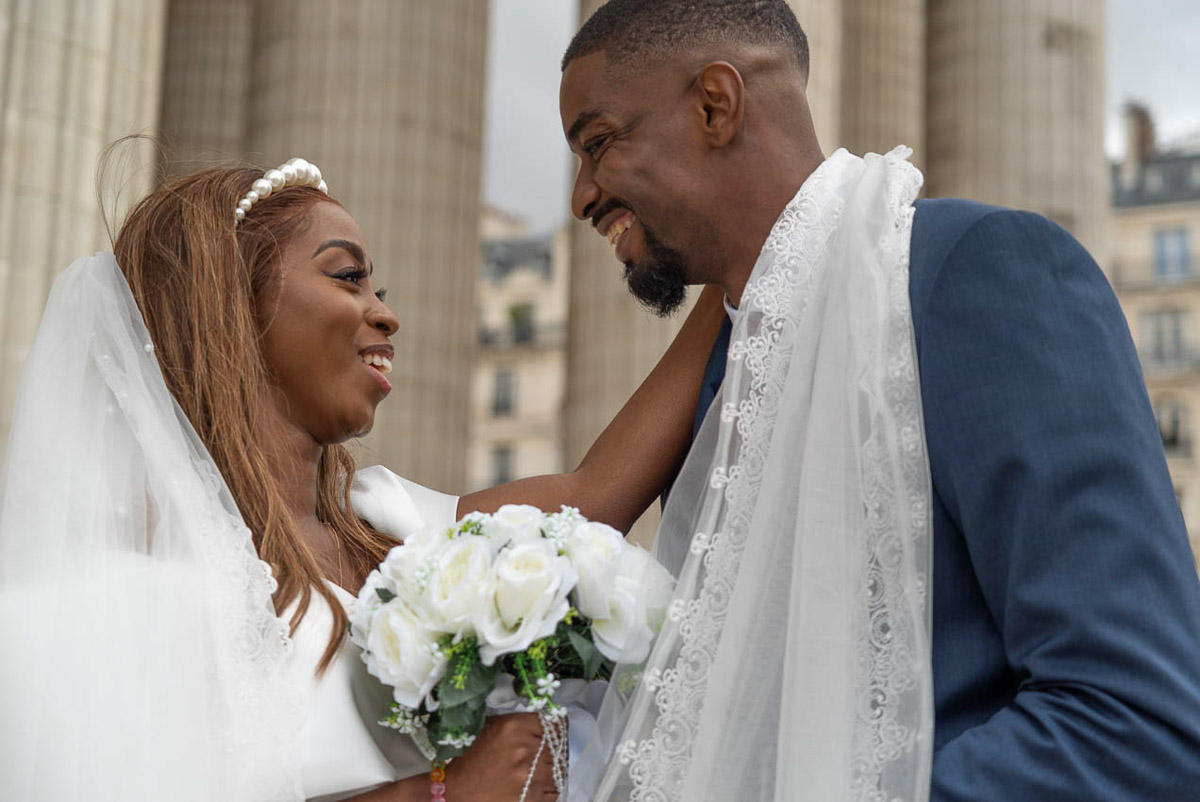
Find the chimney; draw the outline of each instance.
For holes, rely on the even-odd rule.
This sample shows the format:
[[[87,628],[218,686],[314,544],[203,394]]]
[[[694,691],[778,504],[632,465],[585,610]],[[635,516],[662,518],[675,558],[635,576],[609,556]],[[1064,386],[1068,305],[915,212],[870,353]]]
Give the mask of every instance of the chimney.
[[[1125,105],[1124,122],[1126,145],[1126,151],[1120,167],[1120,185],[1125,190],[1133,189],[1138,184],[1143,164],[1154,153],[1156,148],[1154,124],[1150,112],[1144,105],[1134,102],[1130,102]]]

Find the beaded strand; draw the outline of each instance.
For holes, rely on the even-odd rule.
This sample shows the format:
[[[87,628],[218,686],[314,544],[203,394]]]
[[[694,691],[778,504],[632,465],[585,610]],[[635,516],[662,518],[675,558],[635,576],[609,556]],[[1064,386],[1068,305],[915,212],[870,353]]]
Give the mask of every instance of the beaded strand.
[[[435,763],[430,773],[431,786],[430,786],[432,802],[446,802],[445,791],[445,775],[444,764],[440,763]]]

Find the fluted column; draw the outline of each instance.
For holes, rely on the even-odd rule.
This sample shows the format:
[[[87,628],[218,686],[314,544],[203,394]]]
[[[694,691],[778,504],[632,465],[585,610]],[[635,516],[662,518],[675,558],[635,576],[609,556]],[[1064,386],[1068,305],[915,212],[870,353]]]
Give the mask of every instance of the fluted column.
[[[478,231],[481,143],[487,24],[487,0],[262,0],[256,5],[248,145],[252,159],[270,165],[298,153],[320,164],[332,193],[362,224],[374,260],[376,286],[386,287],[402,327],[396,336],[392,397],[381,405],[362,462],[378,461],[420,482],[451,491],[465,487],[470,363],[475,337],[474,285],[480,257]]]
[[[928,37],[927,189],[930,195],[966,197],[1043,213],[1070,229],[1098,258],[1103,259],[1105,206],[1108,197],[1103,146],[1103,98],[1105,10],[1103,0],[997,0],[985,3],[965,3],[954,0],[929,0]]]
[[[565,466],[574,466],[661,357],[686,316],[686,308],[670,318],[658,318],[644,308],[630,295],[621,276],[623,271],[608,242],[587,223],[573,220],[570,229],[570,267],[566,389],[563,419]],[[653,508],[634,528],[633,537],[648,543],[657,526],[657,508]],[[586,21],[603,2],[596,0],[580,0],[580,21]]]
[[[885,152],[903,143],[914,149],[913,163],[921,164],[924,142],[925,0],[843,0],[843,36],[841,96],[841,144],[854,153]]]
[[[213,163],[225,163],[245,158],[248,100],[251,74],[253,3],[242,0],[171,0],[167,21],[161,109],[161,131],[168,158],[165,166],[168,177],[185,174]]]
[[[787,0],[807,37],[810,51],[810,71],[806,94],[820,145],[827,155],[843,145],[842,122],[843,42],[845,5],[848,0]]]
[[[156,133],[165,0],[16,0],[0,5],[0,331],[0,453],[6,443],[19,376],[55,275],[76,258],[109,246],[97,201],[96,172],[101,152],[112,141],[130,133]],[[110,221],[118,222],[125,204],[142,196],[153,184],[152,151],[148,142],[124,146],[100,185]]]

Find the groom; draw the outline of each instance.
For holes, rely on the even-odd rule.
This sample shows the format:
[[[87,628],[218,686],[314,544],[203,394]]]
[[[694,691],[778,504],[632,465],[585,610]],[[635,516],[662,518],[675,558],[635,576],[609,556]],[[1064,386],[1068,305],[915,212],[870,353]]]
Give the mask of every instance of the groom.
[[[1118,302],[1091,258],[1066,232],[1039,216],[955,200],[917,200],[911,230],[908,290],[932,486],[932,665],[935,717],[931,799],[949,800],[1180,800],[1200,798],[1200,585],[1135,354]],[[806,102],[807,43],[785,0],[612,0],[583,25],[565,54],[559,104],[566,138],[581,162],[572,197],[572,212],[612,240],[632,294],[662,315],[678,308],[690,283],[718,285],[735,314],[755,262],[782,211],[823,161]],[[728,322],[712,354],[698,424],[725,375]]]

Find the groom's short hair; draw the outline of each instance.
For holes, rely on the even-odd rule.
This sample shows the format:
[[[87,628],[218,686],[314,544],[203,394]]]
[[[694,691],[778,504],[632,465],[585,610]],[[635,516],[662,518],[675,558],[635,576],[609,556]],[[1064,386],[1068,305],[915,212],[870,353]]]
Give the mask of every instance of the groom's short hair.
[[[592,15],[574,36],[562,60],[563,71],[574,59],[603,51],[611,64],[625,65],[696,49],[712,44],[733,42],[752,45],[780,46],[792,50],[801,74],[808,76],[809,54],[807,39],[793,12],[784,0],[610,0]]]

